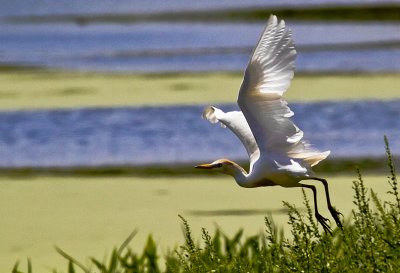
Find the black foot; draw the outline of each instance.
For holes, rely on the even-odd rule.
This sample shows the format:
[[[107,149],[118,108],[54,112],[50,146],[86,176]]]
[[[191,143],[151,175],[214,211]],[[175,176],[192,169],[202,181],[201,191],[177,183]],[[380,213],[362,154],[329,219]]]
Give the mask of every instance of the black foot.
[[[332,231],[329,225],[328,226],[329,219],[328,219],[324,217],[318,213],[315,216],[318,221],[322,226],[325,232],[331,234],[332,234]]]
[[[332,207],[330,207],[329,210],[336,223],[339,228],[343,229],[343,226],[339,218],[339,215],[343,217],[343,214],[339,212],[335,209]]]

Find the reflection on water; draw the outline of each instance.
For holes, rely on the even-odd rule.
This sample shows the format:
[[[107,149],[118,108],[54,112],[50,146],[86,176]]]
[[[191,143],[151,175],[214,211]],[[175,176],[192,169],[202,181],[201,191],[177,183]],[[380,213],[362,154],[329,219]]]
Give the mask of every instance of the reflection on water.
[[[0,167],[37,166],[90,166],[113,165],[139,165],[157,163],[169,164],[174,163],[196,163],[213,160],[217,158],[247,159],[246,153],[240,142],[229,130],[209,123],[201,119],[202,106],[178,106],[174,107],[154,107],[103,109],[47,110],[23,112],[0,112]],[[294,120],[305,133],[305,137],[319,149],[332,151],[331,158],[364,156],[379,157],[384,155],[383,135],[387,135],[390,139],[397,140],[400,135],[400,101],[366,101],[362,102],[330,102],[290,104],[295,113]],[[392,152],[399,154],[400,148],[397,141],[392,141]],[[231,105],[221,106],[225,111],[236,109]]]

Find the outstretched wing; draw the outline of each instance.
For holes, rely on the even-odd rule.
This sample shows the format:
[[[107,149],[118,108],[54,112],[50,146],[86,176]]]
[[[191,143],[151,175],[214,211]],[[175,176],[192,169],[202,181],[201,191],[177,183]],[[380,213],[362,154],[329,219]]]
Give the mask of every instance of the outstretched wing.
[[[294,158],[300,158],[314,165],[328,156],[329,152],[322,153],[314,149],[303,140],[303,133],[290,119],[294,114],[287,105],[287,103],[282,97],[283,93],[287,90],[294,75],[294,65],[296,53],[290,30],[285,25],[282,19],[279,23],[276,17],[272,15],[269,20],[265,29],[255,49],[248,65],[246,69],[243,82],[239,92],[238,103],[244,115],[258,145],[260,152],[277,156],[282,155],[288,156]]]
[[[220,122],[222,126],[227,127],[238,137],[243,144],[249,156],[250,160],[250,164],[251,168],[253,163],[259,158],[259,150],[256,142],[249,126],[242,112],[240,111],[222,112],[224,111],[212,106],[210,106],[204,109],[202,117],[208,120],[209,122],[214,123]]]

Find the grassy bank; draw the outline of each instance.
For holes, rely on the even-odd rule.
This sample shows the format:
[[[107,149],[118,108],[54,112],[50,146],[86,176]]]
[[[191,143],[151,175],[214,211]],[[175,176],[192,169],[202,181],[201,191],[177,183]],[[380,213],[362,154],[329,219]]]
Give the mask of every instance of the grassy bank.
[[[199,170],[193,167],[200,162],[193,162],[191,163],[156,165],[126,165],[104,166],[88,166],[66,167],[31,167],[9,168],[0,168],[0,177],[29,178],[29,177],[48,176],[61,177],[66,176],[83,177],[139,177],[154,178],[168,176],[172,176],[197,177],[201,176],[206,177],[217,177],[219,173]],[[365,174],[381,174],[386,173],[387,166],[384,158],[380,157],[368,158],[369,157],[341,158],[328,158],[323,161],[313,168],[318,173],[326,175],[334,175],[341,174],[346,175],[353,174],[355,169],[359,168],[363,169]],[[248,170],[248,159],[244,160],[233,160]],[[400,164],[397,158],[395,164]]]
[[[100,259],[111,252],[112,248],[124,240],[134,229],[138,228],[138,233],[130,245],[133,250],[141,252],[149,234],[152,233],[161,256],[183,242],[181,224],[177,214],[183,215],[190,222],[196,241],[201,240],[200,233],[202,226],[213,233],[216,227],[220,227],[228,236],[232,236],[241,228],[245,230],[244,237],[257,234],[265,229],[263,216],[271,214],[278,225],[285,229],[286,234],[289,234],[287,210],[282,205],[283,200],[293,203],[303,210],[301,189],[286,189],[279,187],[251,189],[239,188],[231,178],[223,176],[198,178],[172,177],[144,178],[133,177],[129,178],[81,178],[51,177],[8,179],[2,177],[0,196],[0,215],[6,220],[2,222],[2,242],[0,246],[0,272],[9,272],[16,260],[31,258],[36,272],[40,272],[49,268],[65,268],[66,260],[53,250],[55,244],[81,261],[86,262],[89,255]],[[350,176],[331,176],[326,178],[330,181],[332,203],[348,218],[353,205],[352,181],[357,178],[355,174]],[[376,189],[381,198],[389,189],[385,176],[365,176],[365,185]],[[323,215],[330,216],[321,193],[320,210]],[[318,189],[323,193],[323,188],[317,184]]]
[[[0,110],[58,108],[87,107],[109,107],[155,105],[196,104],[202,105],[235,102],[242,79],[242,73],[209,73],[175,74],[130,74],[86,73],[34,70],[3,70],[0,75]],[[303,75],[299,74],[295,76],[291,87],[285,96],[289,102],[333,100],[382,99],[395,99],[400,98],[400,78],[398,74]]]

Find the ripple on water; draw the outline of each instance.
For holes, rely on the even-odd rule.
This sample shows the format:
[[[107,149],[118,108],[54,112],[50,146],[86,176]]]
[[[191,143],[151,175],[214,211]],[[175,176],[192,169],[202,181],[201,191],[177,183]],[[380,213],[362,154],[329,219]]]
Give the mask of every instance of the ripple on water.
[[[162,163],[187,163],[212,160],[217,158],[226,157],[236,159],[247,159],[246,153],[240,142],[229,130],[211,124],[201,119],[202,106],[177,106],[173,107],[157,107],[57,110],[4,112],[0,113],[0,167],[40,166],[81,166],[122,165],[129,164],[136,165]],[[321,150],[332,150],[331,157],[361,157],[370,156],[375,157],[384,156],[383,135],[388,135],[394,153],[399,153],[400,147],[397,140],[400,134],[400,101],[360,101],[358,102],[339,102],[295,103],[290,105],[295,114],[294,119],[297,125],[305,132],[305,136],[313,145]],[[234,105],[222,105],[221,108],[226,111],[237,109]]]

